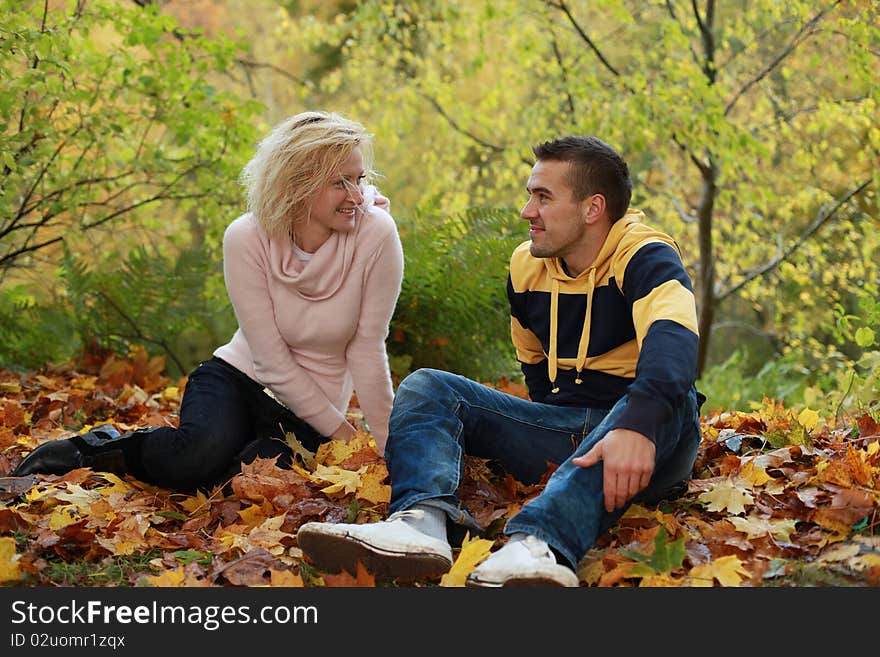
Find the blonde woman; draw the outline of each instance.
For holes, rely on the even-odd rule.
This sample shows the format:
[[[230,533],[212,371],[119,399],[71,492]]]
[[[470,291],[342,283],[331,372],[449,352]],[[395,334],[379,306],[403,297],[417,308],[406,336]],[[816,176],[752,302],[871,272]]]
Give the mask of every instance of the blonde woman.
[[[352,392],[356,392],[368,428],[383,453],[393,396],[385,342],[402,281],[404,255],[388,201],[371,185],[372,139],[361,124],[329,112],[300,113],[278,124],[262,142],[242,173],[248,199],[248,212],[232,221],[225,231],[223,246],[225,284],[239,325],[232,338],[190,374],[181,405],[179,427],[147,428],[123,435],[107,424],[82,435],[42,444],[20,463],[14,474],[61,473],[80,467],[130,473],[144,481],[173,489],[209,488],[226,481],[254,457],[277,457],[280,466],[290,466],[292,455],[284,440],[288,431],[312,451],[324,440],[351,438],[357,429],[345,419]]]

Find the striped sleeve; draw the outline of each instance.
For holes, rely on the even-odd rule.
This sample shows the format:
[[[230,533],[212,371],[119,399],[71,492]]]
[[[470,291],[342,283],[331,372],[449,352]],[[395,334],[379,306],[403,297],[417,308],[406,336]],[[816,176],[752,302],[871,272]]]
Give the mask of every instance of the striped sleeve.
[[[508,274],[507,291],[511,315],[511,337],[530,397],[534,401],[543,401],[550,392],[550,385],[547,373],[547,359],[539,339],[530,328],[525,309],[523,305],[524,295],[515,293],[511,276]]]
[[[616,427],[638,431],[653,441],[661,424],[671,416],[672,410],[685,396],[696,379],[698,335],[696,308],[692,283],[676,250],[668,244],[658,241],[645,244],[631,256],[624,268],[622,290],[632,313],[639,350],[635,379],[628,389],[628,403]]]

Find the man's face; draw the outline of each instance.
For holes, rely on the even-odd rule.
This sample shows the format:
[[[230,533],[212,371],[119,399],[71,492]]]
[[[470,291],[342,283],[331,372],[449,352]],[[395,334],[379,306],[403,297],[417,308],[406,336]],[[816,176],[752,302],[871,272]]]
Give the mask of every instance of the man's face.
[[[583,203],[575,201],[567,176],[570,163],[556,160],[539,160],[533,168],[526,187],[529,194],[529,200],[521,211],[521,217],[529,221],[530,225],[529,235],[531,240],[530,253],[535,257],[560,257],[565,259],[567,255],[576,253],[586,245],[586,225],[583,219]]]

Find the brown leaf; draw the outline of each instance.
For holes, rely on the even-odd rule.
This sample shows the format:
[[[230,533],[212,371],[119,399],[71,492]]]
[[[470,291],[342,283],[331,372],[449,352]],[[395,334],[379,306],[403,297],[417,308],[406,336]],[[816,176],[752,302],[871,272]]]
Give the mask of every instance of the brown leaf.
[[[262,548],[255,548],[242,556],[218,568],[213,574],[215,578],[221,576],[230,583],[237,586],[262,586],[271,585],[272,570],[282,571],[287,569],[286,565],[277,559],[266,550]]]

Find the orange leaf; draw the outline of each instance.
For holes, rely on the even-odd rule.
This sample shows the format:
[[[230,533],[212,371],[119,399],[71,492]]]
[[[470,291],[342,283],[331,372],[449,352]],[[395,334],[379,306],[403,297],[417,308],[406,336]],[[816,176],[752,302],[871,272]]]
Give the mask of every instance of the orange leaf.
[[[375,577],[369,573],[361,562],[357,562],[357,575],[353,576],[346,571],[342,571],[338,574],[322,574],[322,578],[326,587],[375,587]]]

